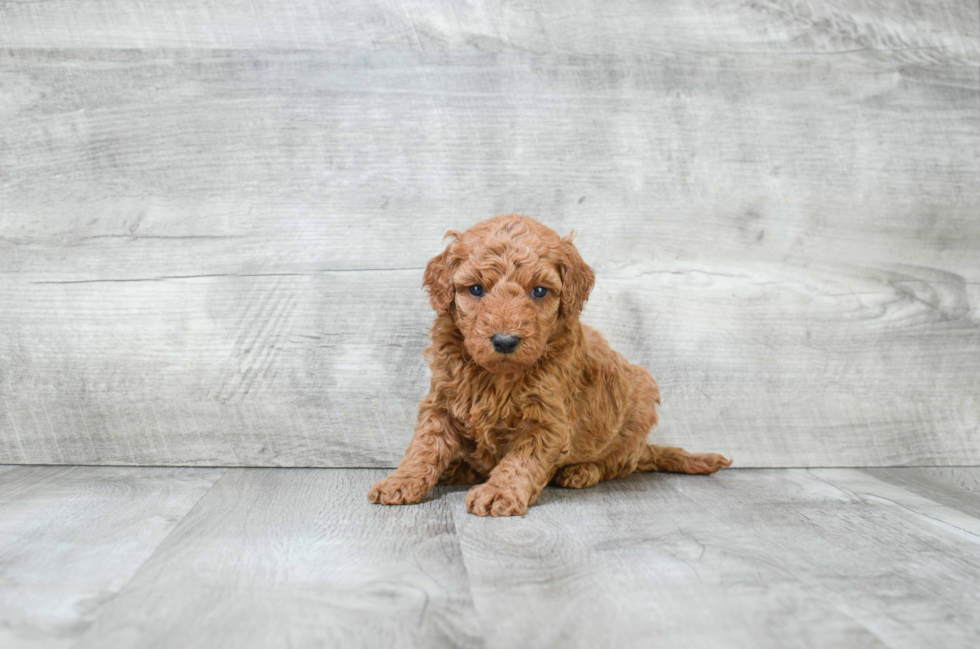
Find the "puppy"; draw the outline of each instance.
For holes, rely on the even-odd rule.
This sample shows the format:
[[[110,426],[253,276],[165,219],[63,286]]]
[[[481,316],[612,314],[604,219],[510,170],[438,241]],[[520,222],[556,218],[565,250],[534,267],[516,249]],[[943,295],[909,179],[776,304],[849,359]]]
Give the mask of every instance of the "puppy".
[[[422,280],[437,315],[431,330],[432,345],[424,352],[432,373],[430,392],[421,402],[414,436],[397,470],[369,490],[370,502],[390,505],[420,503],[437,483],[479,483],[468,491],[466,511],[481,516],[524,515],[550,480],[561,487],[582,488],[642,470],[708,475],[732,463],[717,453],[693,454],[680,449],[646,444],[647,434],[658,421],[659,387],[647,370],[627,362],[593,329],[580,323],[579,316],[594,284],[594,272],[582,259],[569,236],[564,238],[531,218],[510,214],[483,221],[463,233],[449,231],[452,240],[444,252],[429,261]]]

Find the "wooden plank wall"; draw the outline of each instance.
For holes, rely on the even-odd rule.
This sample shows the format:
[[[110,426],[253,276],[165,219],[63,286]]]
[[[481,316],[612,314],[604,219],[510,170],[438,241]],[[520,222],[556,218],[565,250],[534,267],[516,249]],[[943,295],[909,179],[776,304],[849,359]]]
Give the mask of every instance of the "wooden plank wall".
[[[419,286],[423,266],[441,247],[441,234],[501,212],[525,212],[563,232],[572,229],[599,279],[584,316],[630,359],[650,368],[663,386],[663,423],[650,440],[731,454],[741,466],[864,466],[980,464],[980,17],[975,0],[660,2],[305,2],[55,0],[0,3],[0,463],[322,466],[389,466],[402,455],[429,374],[421,358],[431,314]]]

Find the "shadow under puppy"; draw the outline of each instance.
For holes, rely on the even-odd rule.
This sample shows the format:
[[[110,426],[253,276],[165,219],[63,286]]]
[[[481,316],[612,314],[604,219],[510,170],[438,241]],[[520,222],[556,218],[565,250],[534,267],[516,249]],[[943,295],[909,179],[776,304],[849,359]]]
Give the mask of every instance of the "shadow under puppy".
[[[452,240],[444,252],[429,261],[422,281],[438,314],[431,330],[433,344],[424,352],[432,372],[430,392],[420,404],[415,435],[397,470],[369,490],[370,502],[392,505],[421,502],[437,483],[479,483],[467,492],[466,511],[482,516],[524,515],[550,480],[563,487],[581,488],[643,470],[707,475],[732,463],[717,453],[693,454],[680,449],[646,444],[647,433],[658,421],[659,387],[647,370],[627,362],[593,329],[580,323],[578,317],[594,284],[594,272],[582,259],[569,236],[564,238],[533,219],[512,214],[485,220],[463,233],[449,231]]]

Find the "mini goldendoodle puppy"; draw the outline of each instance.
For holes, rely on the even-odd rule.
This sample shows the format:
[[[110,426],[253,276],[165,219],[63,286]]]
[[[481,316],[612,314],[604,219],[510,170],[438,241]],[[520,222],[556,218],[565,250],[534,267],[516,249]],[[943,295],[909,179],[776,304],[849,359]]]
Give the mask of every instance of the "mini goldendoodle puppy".
[[[594,284],[594,272],[582,259],[569,236],[564,238],[533,219],[513,214],[491,218],[462,233],[449,231],[453,239],[444,252],[429,261],[422,281],[438,314],[431,330],[433,344],[424,352],[432,372],[430,392],[421,403],[414,436],[398,468],[369,491],[370,502],[390,505],[420,503],[437,483],[481,483],[469,490],[466,500],[467,511],[482,516],[524,515],[550,480],[563,487],[581,488],[643,470],[708,475],[732,463],[717,453],[693,454],[680,449],[646,444],[647,433],[658,421],[659,387],[647,370],[627,362],[594,330],[580,323],[578,317]]]

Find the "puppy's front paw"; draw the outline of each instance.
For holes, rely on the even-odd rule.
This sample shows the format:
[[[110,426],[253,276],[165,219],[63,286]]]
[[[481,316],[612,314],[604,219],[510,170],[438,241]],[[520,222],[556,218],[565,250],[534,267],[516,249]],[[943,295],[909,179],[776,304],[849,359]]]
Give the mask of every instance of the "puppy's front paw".
[[[428,493],[430,489],[424,480],[413,478],[393,475],[376,483],[369,492],[368,497],[371,503],[387,505],[400,505],[417,503],[422,501]]]
[[[522,516],[526,514],[528,506],[527,499],[523,498],[517,491],[508,487],[485,483],[469,489],[466,499],[466,507],[468,512],[480,516]]]

